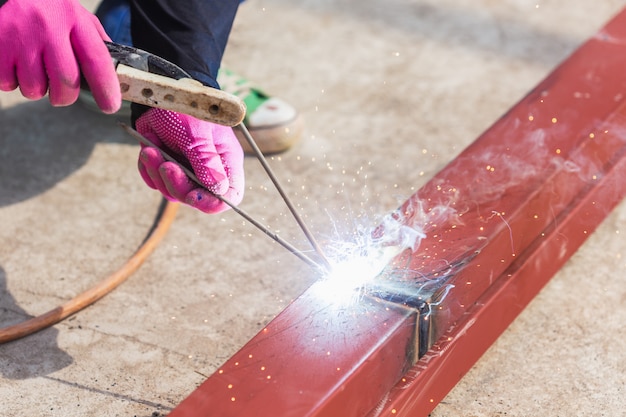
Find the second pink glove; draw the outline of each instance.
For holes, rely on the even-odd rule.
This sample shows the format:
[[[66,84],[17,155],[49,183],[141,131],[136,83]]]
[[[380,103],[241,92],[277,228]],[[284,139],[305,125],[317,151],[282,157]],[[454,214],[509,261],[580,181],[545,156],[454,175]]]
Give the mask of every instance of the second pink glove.
[[[234,204],[239,204],[243,197],[244,186],[243,151],[231,128],[199,120],[190,116],[160,109],[152,108],[136,120],[136,130],[156,145],[171,154],[180,156],[182,162],[188,161],[191,168],[202,184],[214,193],[222,196]],[[150,187],[158,189],[167,199],[181,201],[207,213],[218,213],[230,208],[213,195],[194,184],[177,164],[165,160],[157,149],[142,146],[138,164],[141,176]]]
[[[83,7],[78,0],[8,0],[0,8],[0,91],[11,91],[19,87],[24,97],[31,99],[40,99],[48,92],[51,104],[55,106],[66,106],[75,102],[79,93],[81,71],[90,87],[96,102],[105,113],[114,113],[119,109],[122,101],[119,83],[111,57],[103,41],[109,39],[97,18]]]

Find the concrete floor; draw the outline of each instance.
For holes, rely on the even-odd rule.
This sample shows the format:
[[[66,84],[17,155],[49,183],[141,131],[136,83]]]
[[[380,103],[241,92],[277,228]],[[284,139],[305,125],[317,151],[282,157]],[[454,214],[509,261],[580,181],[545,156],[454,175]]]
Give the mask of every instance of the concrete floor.
[[[302,142],[270,162],[321,242],[346,236],[356,224],[372,225],[412,194],[623,6],[621,1],[430,0],[249,0],[240,10],[225,59],[227,66],[261,83],[268,90],[293,102],[308,122]],[[165,415],[315,279],[312,270],[231,212],[210,216],[183,207],[161,247],[127,283],[95,305],[52,328],[0,348],[0,414],[8,416],[138,416]],[[144,186],[135,170],[138,146],[121,132],[113,118],[95,114],[81,107],[54,109],[45,101],[27,102],[14,93],[0,94],[0,290],[0,325],[9,325],[58,305],[118,268],[139,245],[153,221],[160,199],[158,194]],[[625,332],[626,204],[621,204],[435,411],[432,416],[626,416],[626,336]],[[247,195],[241,207],[279,230],[282,237],[301,247],[307,246],[256,160],[247,162]],[[83,2],[92,9],[96,1]]]

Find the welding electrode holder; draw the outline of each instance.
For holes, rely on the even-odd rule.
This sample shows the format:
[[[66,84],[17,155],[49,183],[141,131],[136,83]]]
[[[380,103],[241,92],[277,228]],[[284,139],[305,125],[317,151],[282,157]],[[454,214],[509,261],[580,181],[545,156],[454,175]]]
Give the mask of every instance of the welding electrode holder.
[[[326,271],[330,270],[330,265],[322,250],[284,191],[243,122],[246,111],[245,105],[240,98],[220,90],[203,85],[178,66],[158,56],[134,47],[110,42],[105,42],[114,63],[119,80],[123,99],[131,102],[178,112],[190,115],[199,119],[238,129],[250,146],[296,221],[320,259],[321,264],[313,262],[292,246],[285,242],[273,233],[222,197],[214,194],[219,199],[256,226],[269,236],[308,263]],[[206,189],[197,179],[193,173],[161,149],[157,148],[165,158],[181,166],[188,176],[202,188]],[[125,125],[125,130],[138,140],[148,146],[154,146],[137,132]]]

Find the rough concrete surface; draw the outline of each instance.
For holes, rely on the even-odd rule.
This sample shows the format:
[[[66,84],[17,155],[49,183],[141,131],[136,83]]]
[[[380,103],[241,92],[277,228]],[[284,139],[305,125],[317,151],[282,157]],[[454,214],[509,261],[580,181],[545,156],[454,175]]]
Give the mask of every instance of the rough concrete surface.
[[[250,0],[241,6],[226,54],[225,65],[296,105],[307,121],[304,137],[293,149],[269,161],[321,241],[344,237],[358,224],[371,225],[402,202],[464,148],[624,5],[619,1],[429,0]],[[166,414],[315,279],[312,270],[231,212],[210,216],[182,207],[172,228],[154,254],[124,285],[91,307],[52,328],[0,347],[0,416],[146,416]],[[52,108],[46,101],[28,102],[14,92],[0,95],[0,325],[13,324],[58,305],[115,270],[138,247],[152,223],[161,198],[143,184],[136,171],[137,144],[123,134],[113,119],[80,107]],[[432,416],[626,416],[626,336],[625,332],[626,204],[620,205],[434,412]],[[268,223],[289,241],[302,248],[307,245],[257,162],[246,160],[247,192],[242,208]],[[84,1],[93,10],[96,1]]]

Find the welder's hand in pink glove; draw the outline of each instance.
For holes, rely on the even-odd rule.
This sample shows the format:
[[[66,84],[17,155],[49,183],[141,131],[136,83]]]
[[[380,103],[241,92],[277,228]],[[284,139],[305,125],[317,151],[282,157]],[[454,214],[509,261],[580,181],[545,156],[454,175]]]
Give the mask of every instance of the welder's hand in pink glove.
[[[48,91],[51,104],[55,106],[66,106],[75,102],[79,93],[81,70],[99,107],[106,113],[114,113],[121,105],[121,94],[118,80],[112,60],[103,40],[110,40],[96,16],[89,12],[76,0],[8,0],[0,9],[0,91],[11,91],[19,87],[23,96],[29,99],[41,99]]]
[[[183,163],[188,161],[190,167],[202,184],[215,194],[222,196],[235,205],[240,203],[243,197],[244,186],[243,151],[231,128],[199,120],[191,116],[156,108],[152,108],[138,118],[135,124],[137,131],[157,146],[173,156],[178,156]],[[139,170],[144,181],[151,187],[158,190],[168,199],[183,202],[207,213],[219,213],[230,207],[210,193],[194,184],[176,163],[166,161],[158,150],[151,147],[143,146],[139,158]]]

